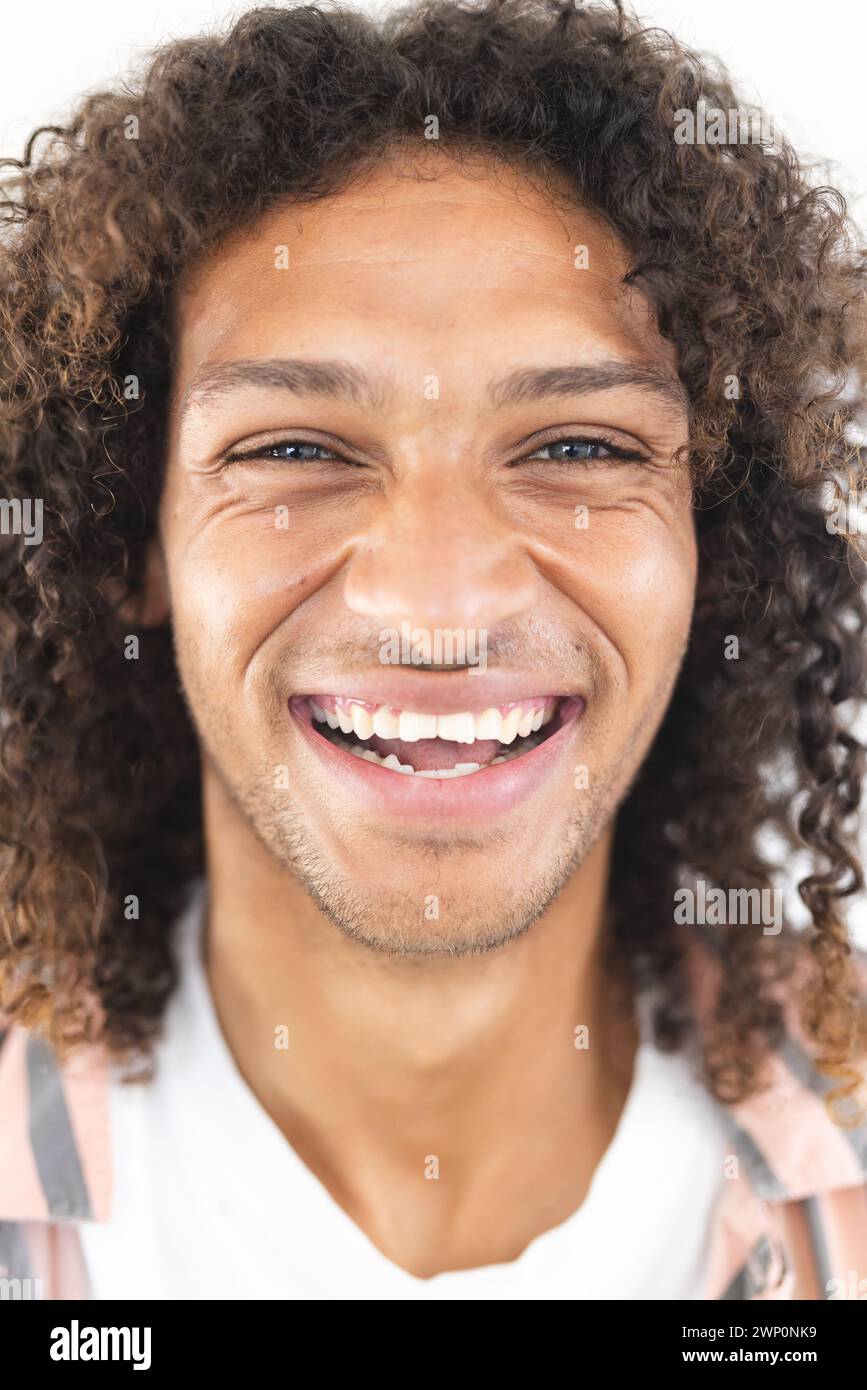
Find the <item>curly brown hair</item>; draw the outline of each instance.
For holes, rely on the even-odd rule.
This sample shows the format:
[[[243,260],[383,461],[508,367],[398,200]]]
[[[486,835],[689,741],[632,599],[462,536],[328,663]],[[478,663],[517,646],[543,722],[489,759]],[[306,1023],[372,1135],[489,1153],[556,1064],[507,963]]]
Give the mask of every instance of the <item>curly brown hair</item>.
[[[672,905],[677,886],[701,877],[722,889],[796,885],[806,911],[774,938],[747,924],[711,933],[721,969],[715,1013],[703,1041],[705,1082],[722,1101],[751,1095],[796,993],[802,1027],[837,1098],[854,1096],[867,1022],[857,991],[842,901],[863,886],[853,839],[864,757],[850,714],[865,693],[863,555],[852,538],[827,525],[828,489],[859,488],[864,463],[854,433],[863,405],[865,259],[838,192],[819,184],[786,140],[680,144],[672,137],[678,111],[739,106],[728,76],[660,31],[646,29],[618,4],[577,7],[572,0],[424,0],[381,21],[328,4],[252,10],[226,35],[168,43],[131,85],[85,98],[66,127],[35,131],[21,161],[4,161],[0,369],[0,466],[6,496],[43,500],[44,542],[0,536],[0,918],[4,1016],[45,1033],[61,1051],[100,1036],[117,1057],[148,1059],[174,981],[170,928],[203,861],[197,740],[178,685],[169,627],[139,630],[140,660],[124,660],[124,601],[143,591],[147,546],[155,532],[173,354],[172,289],[183,268],[281,199],[312,200],[335,191],[397,144],[421,142],[429,116],[438,116],[440,146],[459,158],[470,149],[568,177],[576,199],[597,210],[619,234],[663,335],[675,344],[692,411],[689,449],[700,560],[693,632],[675,693],[650,754],[617,816],[609,934],[640,984],[658,984],[657,1042],[672,1050],[694,1031]],[[128,921],[124,895],[140,894],[140,917]],[[739,660],[724,659],[730,636],[739,637]]]

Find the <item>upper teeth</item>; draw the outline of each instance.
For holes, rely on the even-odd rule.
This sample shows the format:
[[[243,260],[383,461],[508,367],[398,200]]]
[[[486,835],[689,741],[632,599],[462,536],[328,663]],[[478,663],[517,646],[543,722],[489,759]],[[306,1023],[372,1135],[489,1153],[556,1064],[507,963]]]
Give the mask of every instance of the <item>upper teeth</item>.
[[[345,733],[352,733],[364,741],[374,736],[408,742],[437,738],[454,742],[470,744],[478,740],[495,740],[509,745],[517,737],[526,737],[537,731],[553,717],[556,702],[551,701],[543,707],[536,705],[526,708],[516,704],[504,714],[492,706],[479,714],[468,712],[440,715],[419,713],[406,710],[398,711],[384,705],[372,707],[349,701],[338,702],[334,711],[324,709],[311,701],[313,718]]]

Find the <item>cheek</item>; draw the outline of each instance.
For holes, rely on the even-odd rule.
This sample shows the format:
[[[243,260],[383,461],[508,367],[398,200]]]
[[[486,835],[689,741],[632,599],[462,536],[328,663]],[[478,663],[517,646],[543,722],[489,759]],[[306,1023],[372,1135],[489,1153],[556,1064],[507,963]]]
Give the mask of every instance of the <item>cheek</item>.
[[[674,514],[658,514],[645,506],[630,512],[622,509],[592,512],[586,530],[575,530],[556,557],[558,585],[590,622],[589,642],[599,648],[605,668],[617,686],[624,687],[630,698],[642,699],[657,690],[682,657],[690,629],[697,571],[697,551],[692,515],[687,507]]]
[[[197,650],[219,650],[223,673],[226,660],[235,674],[242,674],[251,656],[283,620],[326,583],[330,575],[342,564],[353,528],[339,523],[341,508],[314,509],[287,502],[244,499],[215,507],[177,506],[164,524],[164,541],[169,576],[173,621],[180,645],[192,644]]]

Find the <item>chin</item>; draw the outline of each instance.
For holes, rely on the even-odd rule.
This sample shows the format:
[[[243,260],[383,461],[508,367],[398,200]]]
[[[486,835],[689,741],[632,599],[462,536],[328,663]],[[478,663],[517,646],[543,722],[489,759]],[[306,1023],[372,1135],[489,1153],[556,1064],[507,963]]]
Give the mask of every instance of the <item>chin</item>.
[[[573,823],[551,834],[552,846],[544,856],[538,843],[531,874],[515,875],[522,856],[520,845],[501,832],[455,835],[450,842],[404,845],[373,838],[356,846],[338,833],[328,837],[340,850],[326,853],[299,815],[270,842],[271,851],[308,893],[331,924],[349,938],[375,951],[402,955],[439,953],[457,955],[497,950],[526,932],[538,921],[580,865],[592,838]]]

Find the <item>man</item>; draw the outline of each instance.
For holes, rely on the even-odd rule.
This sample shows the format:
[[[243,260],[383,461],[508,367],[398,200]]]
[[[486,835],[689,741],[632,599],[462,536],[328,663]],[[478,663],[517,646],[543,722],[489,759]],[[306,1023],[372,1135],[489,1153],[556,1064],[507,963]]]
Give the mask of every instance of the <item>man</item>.
[[[863,352],[860,264],[835,195],[812,188],[788,145],[682,140],[683,110],[737,106],[726,80],[616,11],[532,0],[462,7],[441,0],[379,26],[343,9],[252,11],[225,37],[170,44],[134,91],[98,95],[12,175],[5,268],[3,463],[7,494],[43,505],[43,544],[11,535],[3,554],[3,977],[4,1251],[12,1277],[41,1279],[50,1296],[206,1298],[855,1298],[867,1267],[865,1021],[842,905],[862,880],[852,840],[864,753],[841,706],[864,696],[862,562],[855,537],[829,523],[829,498],[860,482],[856,426]]]

